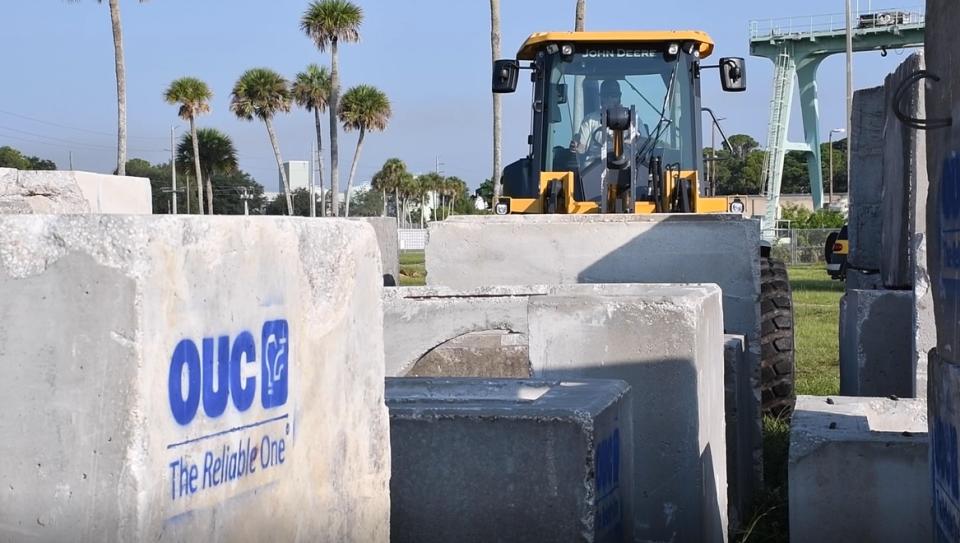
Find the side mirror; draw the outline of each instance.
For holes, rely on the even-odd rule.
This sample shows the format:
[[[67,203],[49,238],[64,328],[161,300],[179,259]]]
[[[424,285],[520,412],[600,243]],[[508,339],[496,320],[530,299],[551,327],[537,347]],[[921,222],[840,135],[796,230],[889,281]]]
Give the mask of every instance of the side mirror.
[[[741,92],[746,90],[746,79],[745,62],[743,58],[737,57],[726,57],[720,59],[719,66],[722,87],[725,92]]]
[[[492,93],[510,93],[515,92],[517,85],[519,73],[519,61],[508,59],[502,59],[494,62],[492,84]]]

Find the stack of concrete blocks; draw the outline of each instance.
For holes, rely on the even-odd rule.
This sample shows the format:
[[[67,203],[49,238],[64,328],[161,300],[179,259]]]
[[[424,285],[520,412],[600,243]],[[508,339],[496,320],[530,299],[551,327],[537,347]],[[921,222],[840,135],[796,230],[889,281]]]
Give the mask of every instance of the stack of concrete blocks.
[[[132,177],[115,176],[74,171],[21,171],[0,167],[0,214],[84,213],[135,214],[152,214],[151,186],[148,179]]]
[[[883,87],[859,91],[855,97],[853,132],[851,139],[851,207],[849,224],[850,250],[847,291],[841,303],[840,346],[841,394],[851,396],[875,396],[924,397],[926,393],[926,354],[933,346],[933,319],[925,254],[927,177],[924,133],[908,127],[897,118],[891,106],[896,92],[910,75],[924,68],[924,55],[920,53],[911,56],[887,79]],[[920,88],[914,84],[899,105],[908,116],[924,117],[925,101]],[[893,329],[908,333],[890,333]]]
[[[632,387],[636,466],[634,482],[636,535],[640,540],[725,541],[728,519],[726,440],[724,432],[724,375],[721,294],[716,286],[679,286],[644,284],[575,285],[488,287],[466,290],[438,287],[388,289],[385,295],[384,337],[388,375],[409,376],[437,346],[485,330],[502,330],[528,339],[529,366],[516,366],[516,376],[555,379],[607,378],[624,380]],[[497,368],[480,357],[463,359],[445,369],[455,375],[485,377]],[[745,417],[737,428],[741,443],[750,441],[753,420]],[[739,455],[742,472],[752,479],[754,465],[750,456]],[[394,473],[403,468],[394,461]]]
[[[633,541],[632,494],[633,446],[629,385],[616,380],[545,381],[541,380],[429,379],[387,379],[386,400],[390,413],[392,461],[391,496],[391,542],[400,543],[522,541],[589,541],[618,543]]]
[[[800,396],[797,400],[791,426],[791,440],[789,456],[790,541],[842,542],[855,541],[885,542],[931,541],[930,500],[926,404],[922,399],[903,399]]]
[[[380,256],[372,227],[357,222],[292,219],[77,215],[0,215],[0,417],[5,453],[0,469],[0,541],[388,541],[390,456],[388,413],[384,401]]]
[[[746,409],[741,415],[741,422],[750,422],[749,457],[753,466],[751,484],[740,489],[745,503],[749,503],[762,486],[762,432],[760,412],[760,308],[759,224],[738,215],[556,215],[485,217],[454,217],[430,226],[426,255],[427,284],[466,290],[482,288],[491,285],[516,285],[599,283],[713,283],[719,285],[723,293],[723,322],[725,332],[745,337],[745,369],[740,376],[740,393]]]
[[[960,541],[960,419],[960,331],[957,324],[960,320],[960,260],[957,255],[960,244],[960,121],[960,58],[956,55],[960,42],[960,13],[954,0],[929,0],[927,4],[926,49],[929,73],[938,80],[926,79],[927,118],[928,122],[927,140],[928,172],[931,181],[928,202],[927,222],[929,235],[927,256],[936,318],[936,349],[930,354],[929,393],[929,423],[931,447],[931,472],[935,537],[940,541]]]

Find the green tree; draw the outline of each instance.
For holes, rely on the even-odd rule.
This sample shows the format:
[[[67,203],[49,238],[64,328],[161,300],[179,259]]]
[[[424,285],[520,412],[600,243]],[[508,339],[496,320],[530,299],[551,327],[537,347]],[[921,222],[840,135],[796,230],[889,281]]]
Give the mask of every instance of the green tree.
[[[321,114],[327,110],[330,97],[331,87],[330,75],[326,68],[311,63],[304,72],[298,73],[292,86],[292,95],[295,102],[300,106],[314,113],[317,143],[318,178],[320,193],[323,194],[323,172],[324,166],[322,154],[323,147],[322,143]],[[321,216],[323,211],[321,205]]]
[[[229,136],[215,129],[202,128],[197,130],[197,143],[196,147],[191,134],[185,134],[177,147],[177,164],[184,168],[188,165],[198,163],[194,154],[194,148],[199,149],[199,162],[202,166],[203,178],[207,180],[209,209],[212,212],[220,198],[216,198],[217,184],[213,177],[218,174],[226,174],[233,173],[238,167],[237,153],[233,143]]]
[[[846,222],[841,212],[822,209],[815,212],[801,206],[788,204],[783,204],[781,211],[781,220],[790,221],[791,228],[796,229],[837,229],[842,227]]]
[[[18,150],[8,146],[0,147],[0,167],[5,168],[12,168],[20,170],[56,170],[57,166],[53,161],[39,158],[35,156],[28,156],[24,155]]]
[[[280,74],[265,68],[257,68],[246,71],[234,86],[230,107],[239,119],[250,121],[257,117],[264,122],[274,151],[277,164],[281,176],[282,188],[286,201],[288,214],[293,214],[293,206],[288,179],[284,171],[280,148],[272,122],[277,113],[290,111],[291,99],[288,83]]]
[[[338,49],[340,42],[346,43],[360,41],[359,29],[363,20],[363,10],[348,0],[318,0],[311,3],[301,18],[301,28],[314,42],[320,52],[324,52],[329,46],[331,53],[330,95],[329,106],[332,112],[339,112],[340,82]],[[334,214],[339,215],[339,174],[337,116],[333,113],[330,117],[331,162],[331,184]]]
[[[217,172],[210,175],[213,181],[214,189],[214,199],[218,215],[243,215],[245,210],[245,201],[251,214],[257,214],[266,203],[263,193],[263,186],[258,183],[247,173],[239,170],[234,170],[227,172]],[[244,199],[245,194],[249,199]]]
[[[391,115],[391,105],[385,94],[375,87],[367,85],[359,85],[352,88],[345,93],[338,112],[345,131],[358,130],[359,135],[347,183],[345,215],[349,217],[350,211],[350,195],[366,132],[371,131],[381,131],[385,129]]]
[[[354,216],[367,217],[381,216],[384,204],[382,192],[372,188],[359,190],[353,195],[351,207]]]
[[[396,216],[398,219],[398,225],[402,216],[400,200],[400,193],[401,185],[405,177],[409,175],[406,164],[398,158],[389,158],[384,164],[378,172],[373,176],[373,185],[384,192],[392,192],[394,195],[394,207]]]
[[[421,217],[420,216],[421,227],[425,227],[425,208],[428,202],[429,194],[438,190],[442,185],[443,181],[443,177],[433,171],[416,177],[416,179],[418,198],[420,203]],[[433,219],[436,219],[436,213],[434,213]],[[436,212],[436,205],[433,211]]]
[[[288,195],[292,205],[292,213],[287,213],[293,216],[310,217],[310,190],[303,188],[298,188]],[[270,215],[284,215],[285,206],[285,198],[279,197],[267,202],[265,214]]]
[[[209,102],[212,97],[212,93],[206,83],[197,78],[189,77],[183,77],[172,82],[163,95],[167,103],[172,105],[179,104],[179,116],[190,123],[190,128],[194,145],[193,158],[194,156],[195,175],[198,187],[198,199],[202,215],[204,206],[203,181],[200,159],[201,156],[197,148],[198,140],[195,120],[197,116],[210,112]],[[208,180],[206,186],[208,206],[208,214],[213,214],[212,183]]]
[[[736,134],[727,139],[731,147],[730,151],[738,160],[746,160],[751,153],[759,148],[759,144],[755,139],[748,135],[740,134]]]

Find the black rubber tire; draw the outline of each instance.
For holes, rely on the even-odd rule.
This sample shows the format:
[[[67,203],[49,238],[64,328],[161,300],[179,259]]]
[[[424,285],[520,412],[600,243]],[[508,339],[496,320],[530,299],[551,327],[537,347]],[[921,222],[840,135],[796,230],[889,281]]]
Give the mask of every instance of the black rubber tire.
[[[794,319],[792,293],[786,268],[783,262],[767,257],[761,257],[761,384],[763,413],[776,416],[790,413],[795,402],[795,362]]]

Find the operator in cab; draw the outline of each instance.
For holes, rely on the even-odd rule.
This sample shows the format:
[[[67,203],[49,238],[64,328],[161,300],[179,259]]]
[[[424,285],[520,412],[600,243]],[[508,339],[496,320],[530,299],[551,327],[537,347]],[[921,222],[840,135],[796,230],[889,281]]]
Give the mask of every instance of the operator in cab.
[[[576,134],[570,144],[570,150],[584,157],[585,160],[594,160],[600,156],[603,141],[602,124],[602,112],[612,107],[621,105],[621,90],[618,80],[608,79],[602,82],[600,88],[600,109],[585,115]]]

